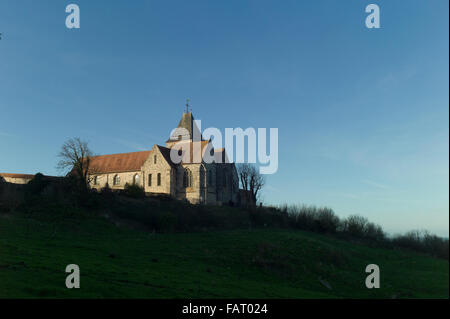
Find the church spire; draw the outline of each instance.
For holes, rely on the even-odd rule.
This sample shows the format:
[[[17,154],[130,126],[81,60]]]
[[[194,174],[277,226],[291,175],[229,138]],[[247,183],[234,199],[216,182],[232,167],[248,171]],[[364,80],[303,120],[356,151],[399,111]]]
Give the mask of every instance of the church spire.
[[[186,113],[189,113],[189,105],[190,99],[188,98],[186,98]]]
[[[190,99],[186,99],[186,109],[182,116],[181,120],[179,122],[178,126],[172,131],[170,136],[166,143],[170,143],[175,142],[181,140],[189,140],[193,141],[193,139],[199,136],[201,141],[204,141],[200,130],[196,124],[192,113],[192,109],[190,109],[189,100]]]

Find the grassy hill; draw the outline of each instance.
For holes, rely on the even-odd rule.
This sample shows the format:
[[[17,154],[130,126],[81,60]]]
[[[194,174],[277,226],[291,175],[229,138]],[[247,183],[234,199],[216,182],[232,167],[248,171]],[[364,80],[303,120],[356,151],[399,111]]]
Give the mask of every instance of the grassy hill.
[[[354,242],[343,241],[329,236],[295,230],[270,228],[196,232],[188,233],[154,233],[117,225],[102,217],[91,215],[71,217],[57,223],[47,218],[30,218],[22,214],[0,214],[0,298],[217,298],[449,298],[449,265],[447,261],[408,251],[376,248]],[[381,289],[370,289],[365,288],[365,266],[372,263],[379,265],[381,272]],[[67,289],[65,285],[65,266],[73,263],[79,265],[81,274],[81,289]]]

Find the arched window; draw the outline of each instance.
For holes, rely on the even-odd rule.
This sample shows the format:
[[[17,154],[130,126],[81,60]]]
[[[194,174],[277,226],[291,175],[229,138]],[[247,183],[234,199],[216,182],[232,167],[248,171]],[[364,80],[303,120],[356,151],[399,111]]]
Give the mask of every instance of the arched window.
[[[120,177],[119,175],[115,175],[113,179],[113,185],[120,185]]]
[[[187,167],[184,172],[183,181],[183,186],[186,187],[192,187],[192,173]]]
[[[152,184],[152,174],[149,174],[148,177],[148,186],[150,186],[151,188]]]
[[[135,185],[139,185],[139,181],[140,177],[139,179],[139,174],[135,174],[134,179],[133,177],[133,182]]]
[[[157,186],[161,186],[161,173],[158,173],[157,176]]]

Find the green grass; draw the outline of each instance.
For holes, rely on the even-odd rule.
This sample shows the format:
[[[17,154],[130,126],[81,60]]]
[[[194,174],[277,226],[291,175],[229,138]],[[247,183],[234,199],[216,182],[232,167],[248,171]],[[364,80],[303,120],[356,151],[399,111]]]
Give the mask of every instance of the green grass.
[[[449,298],[449,265],[447,261],[408,251],[374,248],[312,233],[290,230],[268,229],[155,234],[117,226],[99,217],[73,218],[61,223],[26,218],[22,215],[0,215],[0,298],[392,298]],[[73,263],[79,265],[81,274],[81,289],[67,289],[65,285],[65,266]],[[364,284],[366,276],[365,266],[372,263],[379,265],[381,272],[381,289],[367,289]],[[326,288],[321,279],[329,283],[333,289]]]

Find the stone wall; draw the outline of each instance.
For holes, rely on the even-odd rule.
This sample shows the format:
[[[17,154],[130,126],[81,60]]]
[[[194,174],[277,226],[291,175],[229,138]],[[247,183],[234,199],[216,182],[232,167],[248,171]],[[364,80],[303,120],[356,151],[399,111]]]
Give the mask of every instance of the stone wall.
[[[200,190],[201,186],[200,173],[200,168],[203,164],[182,164],[177,167],[176,172],[176,182],[175,180],[176,188],[176,199],[186,199],[192,203],[203,203],[203,197]],[[192,177],[192,187],[184,187],[184,175],[186,170],[190,170]]]
[[[218,204],[217,199],[216,183],[217,169],[217,164],[205,164],[206,172],[206,203],[215,205]]]
[[[129,172],[123,172],[113,173],[97,174],[90,176],[91,181],[90,182],[90,186],[95,189],[100,189],[104,187],[108,184],[109,187],[114,190],[115,189],[120,190],[124,189],[126,184],[133,184],[135,180],[135,176],[138,175],[139,179],[138,185],[143,186],[143,180],[144,176],[141,171],[133,171]],[[120,177],[120,182],[118,185],[114,185],[114,178],[116,175]],[[94,177],[97,176],[97,182],[95,185]]]
[[[5,176],[7,177],[3,177],[4,181],[8,183],[15,184],[26,184],[33,179],[34,175],[33,177],[9,177]]]
[[[165,159],[159,150],[158,147],[154,146],[148,158],[144,164],[142,169],[144,176],[144,189],[146,193],[165,194],[169,194],[175,197],[175,185],[172,183],[175,178],[175,170]],[[160,185],[158,185],[158,174],[161,174],[160,182],[161,181]],[[149,182],[151,177],[151,183]]]
[[[228,204],[231,200],[234,204],[238,202],[238,197],[239,183],[237,174],[236,169],[234,164],[216,164],[216,183],[217,201],[224,204]]]
[[[104,187],[108,184],[111,189],[124,189],[126,183],[133,184],[135,176],[138,175],[139,179],[138,185],[142,186],[145,192],[151,194],[167,194],[181,200],[185,199],[194,204],[202,203],[216,205],[227,204],[231,202],[238,203],[239,197],[239,183],[236,169],[234,164],[228,163],[213,163],[209,164],[203,163],[184,164],[178,165],[170,164],[161,152],[155,144],[147,159],[141,169],[137,171],[113,173],[101,174],[97,174],[97,184],[91,183],[91,188],[100,189]],[[192,187],[185,187],[184,182],[184,174],[188,168],[192,175]],[[114,185],[113,180],[116,175],[120,177],[120,185]],[[160,174],[160,184],[158,184],[158,174]]]

